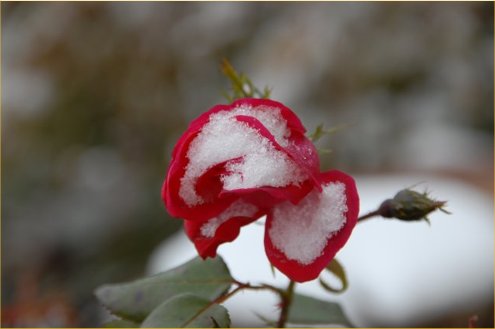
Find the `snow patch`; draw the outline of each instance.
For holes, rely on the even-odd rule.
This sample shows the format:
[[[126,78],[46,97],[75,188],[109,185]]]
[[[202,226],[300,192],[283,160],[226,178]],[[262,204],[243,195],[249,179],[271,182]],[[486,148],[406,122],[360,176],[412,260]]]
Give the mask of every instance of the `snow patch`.
[[[324,191],[320,194],[315,190],[310,193],[297,205],[287,202],[274,207],[272,223],[269,233],[272,244],[290,260],[294,260],[303,265],[311,264],[315,259],[321,255],[329,239],[342,228],[346,221],[346,213],[348,209],[346,202],[345,185],[340,182],[326,184],[322,186]]]
[[[218,216],[211,219],[207,222],[201,227],[201,234],[205,237],[209,238],[213,238],[219,226],[230,219],[234,217],[251,217],[255,215],[259,208],[249,203],[247,203],[241,200],[238,200],[233,203],[222,213]]]
[[[277,142],[282,146],[288,145],[287,137],[291,134],[286,121],[281,115],[279,109],[262,106],[254,108],[245,105],[238,107],[231,111],[221,111],[210,116],[209,122],[204,125],[199,133],[191,143],[187,155],[189,161],[180,185],[179,192],[180,196],[188,206],[195,206],[204,203],[203,198],[196,193],[195,186],[198,178],[214,165],[230,160],[241,158],[240,160],[227,164],[227,168],[230,172],[220,178],[224,185],[224,189],[229,190],[267,186],[282,187],[293,184],[298,185],[307,179],[307,174],[291,159],[283,152],[276,149],[269,139],[262,136],[259,131],[236,119],[236,115],[247,115],[258,119],[272,134]]]

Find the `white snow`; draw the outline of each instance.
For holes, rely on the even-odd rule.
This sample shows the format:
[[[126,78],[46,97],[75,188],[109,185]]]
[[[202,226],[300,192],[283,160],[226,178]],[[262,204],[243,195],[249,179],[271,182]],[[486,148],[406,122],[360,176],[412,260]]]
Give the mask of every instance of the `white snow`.
[[[268,108],[264,106],[253,109],[243,106],[230,111],[223,111],[213,114],[190,145],[187,156],[189,160],[185,173],[181,180],[179,195],[189,207],[204,203],[203,198],[196,193],[195,185],[199,177],[214,165],[241,157],[241,159],[226,166],[233,172],[221,177],[225,189],[229,190],[245,188],[254,188],[264,186],[282,187],[292,184],[301,184],[308,176],[286,154],[276,149],[270,141],[261,135],[259,131],[236,119],[236,115],[249,115],[259,120],[274,136],[277,142],[283,146],[288,144],[286,137],[291,134],[286,126],[286,122],[280,114],[280,110]]]
[[[201,233],[204,237],[213,238],[219,226],[228,220],[234,217],[253,217],[259,208],[254,205],[246,202],[242,200],[237,200],[229,206],[226,210],[216,217],[212,218],[201,227]]]
[[[274,247],[283,252],[288,259],[296,261],[304,265],[312,263],[315,259],[321,255],[329,239],[338,231],[342,228],[346,221],[345,213],[348,209],[346,204],[345,185],[339,182],[327,184],[323,186],[323,192],[314,191],[310,193],[297,205],[287,202],[276,206],[273,211],[273,218],[272,225],[269,231],[269,235]]]
[[[261,122],[268,130],[273,135],[275,139],[281,146],[285,147],[289,144],[287,139],[290,135],[290,131],[287,127],[287,123],[281,114],[281,112],[278,108],[266,106],[265,105],[254,107],[246,105],[237,106],[233,111],[227,112],[231,117],[240,115],[251,116],[255,118]]]

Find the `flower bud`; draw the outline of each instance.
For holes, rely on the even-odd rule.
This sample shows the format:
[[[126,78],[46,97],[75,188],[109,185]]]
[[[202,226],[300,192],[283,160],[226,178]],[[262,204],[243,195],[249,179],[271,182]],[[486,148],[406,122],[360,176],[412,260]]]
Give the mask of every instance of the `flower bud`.
[[[405,189],[398,192],[393,199],[387,199],[381,204],[378,210],[379,215],[386,218],[395,218],[406,221],[413,221],[425,219],[429,223],[427,216],[431,212],[438,209],[446,213],[450,213],[443,209],[446,203],[445,201],[439,201],[431,199],[426,192],[422,194],[409,189]]]

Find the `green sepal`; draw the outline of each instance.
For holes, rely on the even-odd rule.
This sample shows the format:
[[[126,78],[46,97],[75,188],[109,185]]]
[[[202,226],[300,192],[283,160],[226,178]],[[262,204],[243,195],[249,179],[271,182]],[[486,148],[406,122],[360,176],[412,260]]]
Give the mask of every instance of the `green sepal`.
[[[232,95],[226,92],[222,92],[222,94],[227,100],[230,103],[237,99],[244,98],[270,98],[271,92],[271,88],[267,87],[263,88],[263,91],[260,91],[254,84],[248,76],[242,73],[238,73],[230,63],[227,59],[223,59],[221,65],[221,69],[222,73],[226,76],[229,81],[231,85],[231,89]]]
[[[339,289],[335,288],[331,286],[321,278],[319,278],[319,282],[322,287],[326,290],[333,293],[340,293],[344,292],[347,288],[348,287],[348,283],[345,271],[343,267],[338,260],[334,258],[331,262],[327,265],[326,270],[332,273],[341,281],[342,285],[343,286]]]

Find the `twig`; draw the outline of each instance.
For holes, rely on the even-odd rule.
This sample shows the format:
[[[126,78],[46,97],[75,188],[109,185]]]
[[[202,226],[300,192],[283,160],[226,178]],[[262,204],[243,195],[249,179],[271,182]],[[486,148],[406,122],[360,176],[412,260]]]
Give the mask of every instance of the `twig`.
[[[288,319],[289,309],[292,302],[294,291],[295,286],[295,282],[291,280],[287,288],[287,289],[282,296],[281,310],[278,322],[277,323],[277,327],[280,328],[285,328],[286,323]]]
[[[364,221],[365,220],[376,216],[380,216],[379,210],[375,210],[368,213],[359,217],[358,217],[357,221],[360,222]]]

